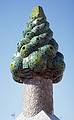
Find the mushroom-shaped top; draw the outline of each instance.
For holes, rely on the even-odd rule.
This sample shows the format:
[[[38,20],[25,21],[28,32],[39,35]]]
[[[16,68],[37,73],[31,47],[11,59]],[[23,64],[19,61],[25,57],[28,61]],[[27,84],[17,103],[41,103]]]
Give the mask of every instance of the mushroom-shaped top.
[[[33,9],[32,14],[25,30],[24,32],[23,30],[23,37],[19,44],[18,42],[17,49],[17,51],[15,55],[13,56],[12,61],[10,67],[12,74],[14,80],[20,83],[23,83],[23,81],[27,81],[27,80],[32,78],[37,75],[38,76],[42,76],[46,79],[51,79],[53,83],[55,83],[59,82],[62,78],[65,67],[64,58],[63,53],[62,55],[59,51],[58,53],[58,46],[57,42],[53,39],[53,33],[51,29],[50,30],[49,25],[48,21],[47,21],[44,13],[42,8],[43,7],[37,6]]]

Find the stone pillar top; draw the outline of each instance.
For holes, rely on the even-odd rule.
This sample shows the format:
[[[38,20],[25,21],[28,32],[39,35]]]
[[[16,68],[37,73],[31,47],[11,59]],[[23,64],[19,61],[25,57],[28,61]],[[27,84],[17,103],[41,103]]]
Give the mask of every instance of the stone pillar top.
[[[65,67],[64,58],[63,54],[58,51],[58,43],[54,40],[53,35],[53,33],[49,26],[49,22],[47,21],[43,10],[41,6],[37,6],[33,8],[31,17],[30,18],[24,31],[23,32],[23,37],[17,45],[17,51],[13,57],[11,63],[10,67],[13,78],[16,82],[22,83],[27,80],[34,78],[36,76],[43,76],[43,78],[47,79],[51,79],[53,83],[55,83],[59,82],[62,78]]]

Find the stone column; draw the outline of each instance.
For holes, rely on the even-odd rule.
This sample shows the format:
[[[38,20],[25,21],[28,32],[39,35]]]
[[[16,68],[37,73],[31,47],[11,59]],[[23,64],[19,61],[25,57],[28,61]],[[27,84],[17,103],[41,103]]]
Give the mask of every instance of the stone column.
[[[36,77],[33,79],[29,79],[31,80],[27,81],[27,83],[23,85],[24,87],[23,103],[23,107],[24,111],[23,112],[25,116],[26,117],[30,117],[34,116],[40,112],[41,110],[45,111],[45,113],[49,115],[53,113],[53,90],[52,81],[49,79],[45,79],[41,77]]]
[[[26,28],[23,32],[23,37],[19,43],[17,45],[17,50],[15,54],[12,59],[12,61],[10,67],[11,72],[14,80],[19,83],[23,83],[24,88],[23,97],[23,111],[21,115],[16,119],[19,120],[35,120],[37,119],[26,119],[27,117],[30,118],[34,118],[34,116],[37,117],[37,114],[38,115],[43,117],[39,120],[45,120],[47,114],[47,116],[50,116],[47,120],[51,119],[52,120],[57,120],[53,115],[53,84],[58,82],[61,81],[65,67],[64,58],[63,54],[58,51],[58,44],[53,37],[53,33],[51,29],[50,30],[50,25],[47,19],[41,6],[37,6],[33,9],[28,23],[27,24]],[[46,116],[44,117],[42,116]]]

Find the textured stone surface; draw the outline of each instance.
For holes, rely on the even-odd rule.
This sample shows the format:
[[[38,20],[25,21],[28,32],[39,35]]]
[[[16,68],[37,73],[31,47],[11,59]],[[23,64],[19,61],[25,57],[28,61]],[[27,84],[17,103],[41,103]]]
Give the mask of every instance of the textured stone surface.
[[[50,118],[44,111],[42,111],[40,112],[36,115],[32,117],[29,118],[25,117],[23,113],[22,113],[15,119],[18,120],[61,120],[58,118],[54,115],[53,114]]]
[[[23,112],[24,116],[28,116],[29,117],[33,116],[37,114],[41,111],[44,110],[48,115],[53,114],[53,91],[52,80],[48,79],[47,80],[37,76],[38,77],[36,77],[33,79],[26,82],[26,84],[24,84],[24,88],[23,103],[23,110],[24,108]]]

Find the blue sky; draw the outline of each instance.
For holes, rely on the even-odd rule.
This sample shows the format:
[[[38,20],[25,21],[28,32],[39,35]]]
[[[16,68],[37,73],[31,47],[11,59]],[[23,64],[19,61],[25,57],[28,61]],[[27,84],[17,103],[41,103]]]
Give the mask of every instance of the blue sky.
[[[73,120],[74,118],[74,50],[74,39],[73,41],[74,35],[74,1],[72,0],[11,0],[0,0],[0,46],[0,120],[13,120],[13,117],[12,119],[11,114],[15,112],[16,116],[22,111],[22,93],[23,89],[22,85],[18,84],[17,83],[13,81],[9,68],[9,65],[12,57],[16,50],[16,46],[22,36],[22,32],[25,28],[26,24],[31,13],[32,8],[36,5],[41,5],[43,8],[47,18],[50,24],[50,28],[51,28],[54,34],[53,36],[56,41],[58,42],[59,46],[59,51],[63,53],[65,57],[66,68],[64,74],[63,78],[61,82],[55,85],[53,85],[54,95],[54,113],[62,120]]]

